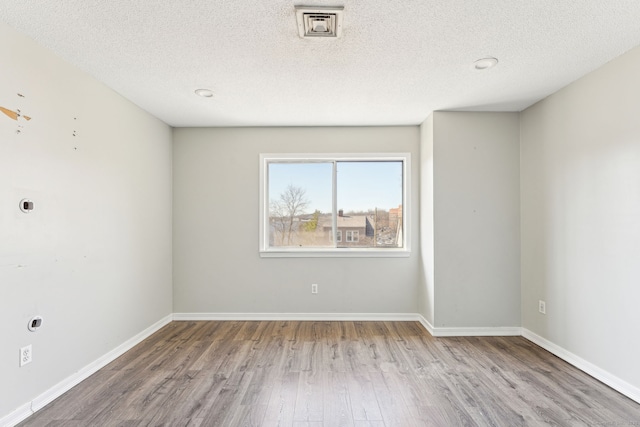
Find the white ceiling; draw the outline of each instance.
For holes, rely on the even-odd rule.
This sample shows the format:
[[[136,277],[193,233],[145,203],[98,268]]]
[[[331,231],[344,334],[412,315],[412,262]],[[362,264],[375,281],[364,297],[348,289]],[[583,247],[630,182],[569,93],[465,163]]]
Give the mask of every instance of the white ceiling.
[[[640,0],[323,0],[146,0],[86,0],[26,1],[0,0],[0,20],[29,36],[172,126],[299,126],[326,125],[419,125],[433,110],[519,111],[616,57],[640,43]],[[343,36],[338,39],[301,39],[298,35],[294,6],[344,6]],[[499,64],[490,70],[478,71],[471,66],[475,60],[488,56],[499,58]],[[216,94],[211,98],[200,98],[193,93],[197,88],[209,88]]]

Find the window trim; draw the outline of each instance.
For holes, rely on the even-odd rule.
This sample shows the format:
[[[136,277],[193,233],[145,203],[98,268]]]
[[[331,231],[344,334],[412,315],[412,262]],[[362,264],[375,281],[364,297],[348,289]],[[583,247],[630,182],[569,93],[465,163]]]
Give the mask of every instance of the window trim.
[[[411,253],[411,232],[412,228],[411,219],[411,153],[397,153],[261,153],[259,157],[260,163],[259,171],[260,175],[259,206],[259,257],[401,257],[409,257]],[[295,248],[272,248],[268,247],[269,239],[268,215],[269,209],[268,191],[269,185],[267,174],[269,162],[288,162],[295,163],[330,162],[334,161],[403,161],[402,224],[403,247],[399,248]],[[335,187],[338,183],[333,179],[333,196],[335,200],[337,192]]]

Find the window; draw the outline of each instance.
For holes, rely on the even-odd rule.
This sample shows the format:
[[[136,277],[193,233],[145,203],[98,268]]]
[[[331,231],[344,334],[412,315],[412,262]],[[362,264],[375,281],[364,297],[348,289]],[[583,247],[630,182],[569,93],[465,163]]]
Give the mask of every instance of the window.
[[[260,159],[261,177],[260,198],[260,256],[409,256],[408,232],[410,157],[409,153],[395,154],[330,155],[324,154],[261,154]]]
[[[346,241],[349,242],[358,242],[359,240],[359,231],[346,230]]]

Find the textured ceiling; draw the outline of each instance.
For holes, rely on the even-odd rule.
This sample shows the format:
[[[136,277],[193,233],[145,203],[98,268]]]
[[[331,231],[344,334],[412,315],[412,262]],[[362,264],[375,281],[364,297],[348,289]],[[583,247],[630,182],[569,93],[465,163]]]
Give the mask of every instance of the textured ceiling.
[[[82,69],[150,113],[173,126],[419,125],[433,110],[518,111],[640,44],[640,0],[348,0],[325,1],[259,0],[112,0],[0,1],[0,19]],[[298,35],[294,6],[344,6],[343,36],[338,39],[301,39]],[[475,60],[488,56],[499,58],[499,64],[490,70],[478,71],[471,66]],[[193,90],[207,87],[215,93],[212,98],[196,97]]]

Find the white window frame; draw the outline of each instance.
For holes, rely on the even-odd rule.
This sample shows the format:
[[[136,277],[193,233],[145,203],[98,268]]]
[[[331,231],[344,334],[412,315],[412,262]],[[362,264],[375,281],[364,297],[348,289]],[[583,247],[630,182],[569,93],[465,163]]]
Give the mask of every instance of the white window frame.
[[[359,231],[357,230],[346,230],[346,238],[345,242],[351,243],[355,243],[359,242]]]
[[[342,230],[337,230],[336,233],[336,241],[337,243],[341,243],[342,241]]]
[[[261,153],[260,156],[259,251],[260,257],[409,257],[411,253],[410,237],[412,228],[410,219],[411,205],[411,153],[346,153],[342,154],[328,153]],[[403,162],[402,228],[403,246],[398,248],[381,247],[363,248],[359,247],[349,248],[328,247],[308,248],[284,247],[269,247],[269,223],[268,164],[272,162],[289,162],[293,163],[316,162],[335,162],[338,161],[399,161]],[[332,186],[334,210],[336,203],[336,180],[334,175]],[[334,224],[337,220],[337,212],[335,212]],[[337,228],[335,223],[333,229]]]

